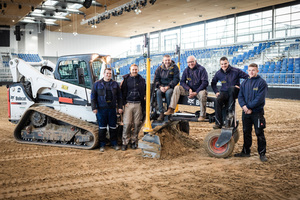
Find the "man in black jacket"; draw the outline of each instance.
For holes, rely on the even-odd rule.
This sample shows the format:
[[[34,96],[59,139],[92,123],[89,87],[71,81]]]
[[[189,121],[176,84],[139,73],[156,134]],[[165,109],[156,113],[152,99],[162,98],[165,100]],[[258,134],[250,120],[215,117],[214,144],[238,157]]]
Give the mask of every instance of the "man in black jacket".
[[[171,56],[169,55],[164,55],[162,65],[156,69],[155,74],[154,82],[155,86],[157,89],[156,93],[157,99],[158,108],[160,113],[160,115],[157,120],[162,121],[164,118],[164,111],[162,97],[164,93],[166,95],[165,96],[167,104],[167,108],[169,107],[174,87],[178,84],[180,80],[180,76],[179,69],[175,62],[171,60]]]
[[[216,123],[214,127],[212,128],[217,129],[222,128],[223,122],[222,109],[223,105],[227,104],[228,106],[228,112],[231,113],[234,109],[235,104],[235,100],[237,97],[239,92],[240,80],[241,78],[246,79],[248,78],[248,74],[244,72],[240,69],[230,66],[227,58],[223,56],[220,60],[221,69],[217,71],[211,82],[211,86],[217,98],[216,105],[215,113]],[[216,85],[217,85],[218,81],[220,81],[222,85],[219,91]]]
[[[241,153],[238,153],[233,156],[238,157],[250,157],[250,148],[252,145],[252,125],[254,125],[255,131],[256,137],[257,135],[258,152],[260,156],[260,160],[263,162],[267,162],[266,153],[266,140],[264,134],[264,129],[266,125],[265,123],[264,112],[265,99],[266,97],[268,87],[266,81],[261,78],[258,74],[258,67],[254,62],[248,66],[248,71],[250,78],[245,80],[241,85],[240,92],[238,96],[238,101],[243,110],[242,117],[243,124],[244,142],[243,148]]]
[[[145,98],[144,100],[146,88],[145,80],[142,76],[138,74],[138,67],[136,64],[132,64],[130,68],[130,73],[123,76],[124,80],[121,84],[122,98],[123,96],[124,114],[123,120],[124,126],[123,125],[122,144],[122,149],[123,151],[127,150],[128,145],[131,140],[131,149],[137,149],[138,134],[142,123],[143,113],[142,111],[145,110]],[[131,132],[132,124],[134,128],[133,132]]]

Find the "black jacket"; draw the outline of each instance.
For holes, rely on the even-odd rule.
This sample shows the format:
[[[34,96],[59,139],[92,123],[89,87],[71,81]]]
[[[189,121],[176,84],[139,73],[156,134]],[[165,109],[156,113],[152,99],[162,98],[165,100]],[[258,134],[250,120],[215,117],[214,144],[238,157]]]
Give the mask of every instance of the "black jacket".
[[[154,84],[155,82],[155,87],[158,88],[161,86],[168,86],[171,88],[173,88],[179,83],[180,79],[180,74],[178,66],[177,66],[173,60],[172,61],[170,66],[167,70],[166,68],[164,64],[163,64],[156,69],[155,73]]]
[[[128,88],[127,83],[128,79],[130,76],[130,74],[127,74],[123,76],[123,83],[121,84],[121,88],[123,103],[123,105],[126,105],[127,101],[126,102],[128,92]],[[146,85],[145,80],[142,76],[138,74],[137,76],[138,80],[138,90],[141,97],[145,97],[146,91]],[[143,111],[145,108],[145,98],[142,98],[141,103]]]

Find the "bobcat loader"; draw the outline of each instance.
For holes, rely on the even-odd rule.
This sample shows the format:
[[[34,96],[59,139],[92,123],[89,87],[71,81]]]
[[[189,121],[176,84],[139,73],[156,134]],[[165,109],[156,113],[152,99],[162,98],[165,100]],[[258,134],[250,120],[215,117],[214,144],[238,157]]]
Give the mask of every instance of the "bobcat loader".
[[[91,108],[91,90],[93,83],[100,78],[110,58],[109,56],[94,54],[63,56],[59,58],[56,65],[48,61],[41,62],[39,66],[33,66],[21,59],[16,58],[11,60],[9,64],[13,78],[13,83],[8,88],[8,113],[10,122],[17,124],[13,135],[18,142],[23,143],[42,145],[60,146],[84,149],[92,149],[98,146],[98,129],[96,117]]]

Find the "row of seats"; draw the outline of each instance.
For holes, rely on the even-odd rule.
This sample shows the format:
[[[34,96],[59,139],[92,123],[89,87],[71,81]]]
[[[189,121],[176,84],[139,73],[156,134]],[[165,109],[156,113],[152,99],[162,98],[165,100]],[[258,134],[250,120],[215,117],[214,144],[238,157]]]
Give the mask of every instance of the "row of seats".
[[[285,58],[281,60],[276,62],[267,62],[263,65],[259,65],[259,74],[265,79],[268,84],[300,84],[300,58]],[[244,72],[247,72],[248,68],[248,65],[245,65],[243,69]]]
[[[12,56],[15,56],[22,59],[27,62],[39,62],[43,60],[39,57],[39,55],[37,54],[24,54],[18,53],[20,54],[12,53]]]
[[[266,49],[270,48],[270,47],[275,45],[275,44],[274,40],[273,42],[259,43],[259,45],[254,47],[253,49],[248,51],[249,52],[245,52],[242,54],[240,54],[232,59],[231,62],[232,65],[237,65],[235,64],[241,63],[249,59],[249,58],[253,58],[255,55],[259,55],[260,53]]]

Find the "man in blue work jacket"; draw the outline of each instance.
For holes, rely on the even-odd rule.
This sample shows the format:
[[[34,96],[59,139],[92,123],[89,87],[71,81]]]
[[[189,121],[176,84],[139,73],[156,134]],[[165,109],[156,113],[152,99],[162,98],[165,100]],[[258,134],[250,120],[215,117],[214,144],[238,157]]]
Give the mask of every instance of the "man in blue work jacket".
[[[240,91],[238,97],[239,103],[243,110],[242,116],[243,126],[243,130],[244,142],[242,152],[234,155],[236,157],[250,157],[250,148],[252,144],[252,125],[254,125],[255,131],[257,138],[258,152],[260,156],[260,160],[263,162],[267,162],[266,153],[266,140],[264,134],[264,129],[266,126],[264,115],[264,110],[265,100],[268,88],[266,81],[258,75],[258,67],[255,63],[251,63],[248,68],[248,73],[250,78],[245,80],[241,85]]]
[[[223,128],[222,127],[224,123],[224,122],[222,114],[222,110],[223,106],[227,104],[228,106],[228,112],[231,113],[233,112],[235,104],[235,100],[237,97],[239,92],[240,80],[241,78],[246,79],[249,77],[247,73],[244,72],[240,69],[230,66],[227,58],[223,56],[220,60],[221,69],[217,71],[211,82],[211,86],[217,98],[216,104],[215,115],[216,123],[214,127],[212,128],[217,129]],[[220,92],[219,90],[216,85],[217,85],[218,81],[220,81],[222,85],[220,89]]]
[[[94,83],[91,94],[91,102],[92,110],[96,115],[99,127],[99,134],[100,152],[104,152],[106,143],[106,139],[107,125],[109,126],[110,140],[113,149],[119,150],[119,146],[117,144],[117,132],[116,128],[117,118],[116,107],[119,107],[118,112],[121,113],[123,112],[122,107],[122,101],[120,88],[117,82],[111,79],[112,73],[112,69],[107,67],[104,71],[104,78]]]
[[[207,89],[206,91],[208,84],[208,75],[206,69],[202,66],[196,62],[196,58],[193,56],[189,56],[187,59],[188,66],[184,71],[181,78],[180,85],[175,87],[168,110],[163,114],[168,115],[169,115],[173,114],[177,104],[180,97],[180,95],[185,95],[189,97],[187,98],[192,98],[196,97],[199,99],[200,103],[200,115],[198,119],[198,121],[202,122],[205,121],[206,115]]]
[[[160,113],[160,115],[157,120],[161,121],[164,120],[164,110],[162,98],[163,94],[165,95],[167,105],[167,109],[169,107],[174,87],[178,84],[180,80],[180,76],[179,69],[175,62],[171,60],[171,56],[169,55],[164,55],[162,65],[157,68],[155,72],[154,84],[157,89],[156,93],[157,99],[158,108]]]

